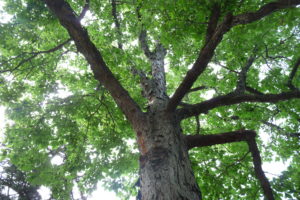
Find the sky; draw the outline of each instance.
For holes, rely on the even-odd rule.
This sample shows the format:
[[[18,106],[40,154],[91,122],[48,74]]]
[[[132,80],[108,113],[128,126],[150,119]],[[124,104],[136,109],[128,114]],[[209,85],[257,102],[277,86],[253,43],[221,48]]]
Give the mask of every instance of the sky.
[[[272,179],[276,175],[280,175],[281,171],[285,170],[288,166],[288,162],[285,163],[278,161],[277,162],[273,161],[274,162],[264,163],[263,165],[263,169],[266,173],[267,171],[266,176],[270,179]],[[107,191],[103,189],[99,183],[97,189],[97,190],[90,195],[92,196],[89,196],[88,200],[98,200],[99,198],[107,200],[118,200],[117,196],[112,192]],[[5,123],[5,107],[1,106],[1,101],[0,103],[0,142],[3,138],[3,135]],[[3,12],[3,6],[4,4],[2,0],[0,0],[0,23],[7,23],[11,18],[12,17],[8,15],[4,13]],[[40,192],[43,198],[43,200],[45,200],[49,198],[49,189],[45,187],[41,187]],[[267,133],[262,133],[261,137],[262,137],[264,141],[268,141],[269,137]],[[59,158],[58,160],[53,160],[53,164],[58,163],[60,162]],[[62,90],[62,95],[64,95]]]

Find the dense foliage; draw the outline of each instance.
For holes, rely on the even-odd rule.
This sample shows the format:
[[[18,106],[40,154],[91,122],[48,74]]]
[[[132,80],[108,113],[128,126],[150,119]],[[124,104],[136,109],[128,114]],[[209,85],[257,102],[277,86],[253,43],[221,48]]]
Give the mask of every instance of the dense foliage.
[[[34,185],[42,185],[50,187],[54,199],[68,199],[75,186],[83,193],[87,193],[95,189],[96,184],[100,181],[107,187],[114,190],[125,199],[136,195],[135,184],[138,178],[138,153],[133,130],[105,87],[95,80],[87,62],[77,49],[67,32],[42,0],[5,0],[4,13],[12,15],[11,21],[0,24],[0,104],[6,107],[6,120],[5,137],[1,151],[1,160],[7,159],[25,173],[29,182]],[[167,50],[165,62],[168,95],[173,94],[181,81],[198,56],[199,51],[206,40],[206,29],[211,11],[216,2],[220,7],[220,20],[230,13],[237,15],[247,12],[254,12],[271,0],[227,0],[223,1],[195,0],[124,0],[118,1],[90,0],[89,10],[81,21],[112,72],[143,110],[147,110],[147,101],[143,96],[137,71],[142,71],[147,75],[151,74],[150,65],[139,45],[138,39],[142,28],[147,29],[149,48],[154,48],[158,40]],[[236,89],[243,70],[247,84],[246,92],[257,94],[277,94],[300,88],[299,56],[300,52],[300,9],[295,7],[277,11],[253,23],[235,26],[225,34],[208,66],[194,84],[195,91],[191,91],[184,97],[182,105],[193,104],[221,95],[226,95]],[[214,108],[205,114],[185,119],[182,123],[183,133],[188,134],[209,134],[244,129],[255,130],[260,134],[257,138],[263,161],[286,161],[289,166],[286,171],[270,180],[277,199],[299,199],[300,183],[300,161],[299,157],[300,141],[300,102],[298,98],[285,101],[261,103],[247,102]],[[204,199],[260,199],[262,195],[259,182],[255,177],[251,156],[246,143],[241,142],[193,149],[190,153],[194,171]],[[80,0],[67,0],[77,14],[81,12],[86,2]],[[61,162],[53,162],[59,158]]]

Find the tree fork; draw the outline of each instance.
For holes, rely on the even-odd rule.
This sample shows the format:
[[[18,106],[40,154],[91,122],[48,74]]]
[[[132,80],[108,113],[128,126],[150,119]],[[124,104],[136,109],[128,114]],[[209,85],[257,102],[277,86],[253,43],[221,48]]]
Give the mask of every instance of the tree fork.
[[[174,116],[176,115],[171,115],[163,111],[159,112],[150,112],[147,113],[147,120],[142,127],[144,129],[137,133],[139,148],[141,153],[140,160],[140,187],[139,198],[143,200],[151,200],[155,199],[160,200],[171,200],[175,199],[200,200],[202,199],[200,190],[197,184],[188,155],[188,150],[178,122]]]
[[[108,90],[119,107],[131,123],[136,130],[135,124],[143,118],[143,114],[137,104],[130,96],[120,83],[115,77],[107,66],[103,59],[101,54],[89,37],[88,32],[84,29],[80,23],[80,19],[76,17],[75,13],[67,2],[63,0],[45,0],[47,5],[54,13],[58,18],[62,26],[66,29],[73,40],[79,52],[83,54],[87,61],[90,65],[94,75],[95,79],[105,86],[106,89]]]
[[[189,135],[185,136],[185,138],[188,149],[193,149],[191,148],[199,147],[210,146],[218,144],[223,144],[235,142],[239,142],[243,141],[247,142],[249,149],[252,155],[254,167],[255,174],[260,183],[263,190],[265,196],[267,200],[274,200],[273,191],[268,180],[263,171],[262,167],[262,163],[260,153],[255,140],[256,132],[251,130],[237,130],[239,131],[228,132],[219,134],[201,135]]]

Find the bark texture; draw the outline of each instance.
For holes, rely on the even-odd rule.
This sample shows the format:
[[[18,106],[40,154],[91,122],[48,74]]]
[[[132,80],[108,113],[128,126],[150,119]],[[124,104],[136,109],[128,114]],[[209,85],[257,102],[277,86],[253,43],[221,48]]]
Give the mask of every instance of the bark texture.
[[[175,118],[164,112],[153,112],[149,111],[147,121],[143,131],[138,133],[138,138],[141,155],[140,158],[140,199],[147,200],[175,200],[179,199],[194,200],[201,200],[201,194],[193,173],[188,155],[188,150],[178,122]]]

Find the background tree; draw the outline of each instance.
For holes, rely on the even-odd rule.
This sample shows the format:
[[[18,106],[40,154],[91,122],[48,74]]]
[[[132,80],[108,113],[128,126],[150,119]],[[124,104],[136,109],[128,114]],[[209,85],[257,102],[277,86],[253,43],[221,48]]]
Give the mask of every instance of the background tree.
[[[267,199],[279,199],[284,197],[297,198],[299,167],[299,117],[300,113],[299,50],[299,0],[258,1],[186,1],[182,0],[152,1],[104,1],[40,0],[14,1],[6,0],[5,11],[14,16],[9,23],[1,24],[1,104],[7,107],[6,117],[11,120],[6,127],[4,157],[27,174],[27,180],[36,185],[46,185],[51,189],[53,198],[68,199],[73,187],[77,184],[82,194],[94,190],[96,183],[100,180],[124,198],[134,195],[141,199],[259,199],[263,196]],[[262,158],[268,162],[274,157],[290,163],[289,170],[270,183],[262,169]],[[263,142],[260,135],[265,132],[270,140]],[[61,158],[64,162],[57,164],[51,162],[55,158]],[[138,186],[138,193],[134,186]]]
[[[34,186],[27,182],[26,179],[26,174],[19,170],[18,170],[16,166],[10,164],[10,163],[3,161],[0,166],[1,166],[0,177],[0,198],[3,200],[8,200],[17,199],[16,197],[17,195],[19,200],[40,200],[41,198],[39,193],[38,192],[39,187]]]

